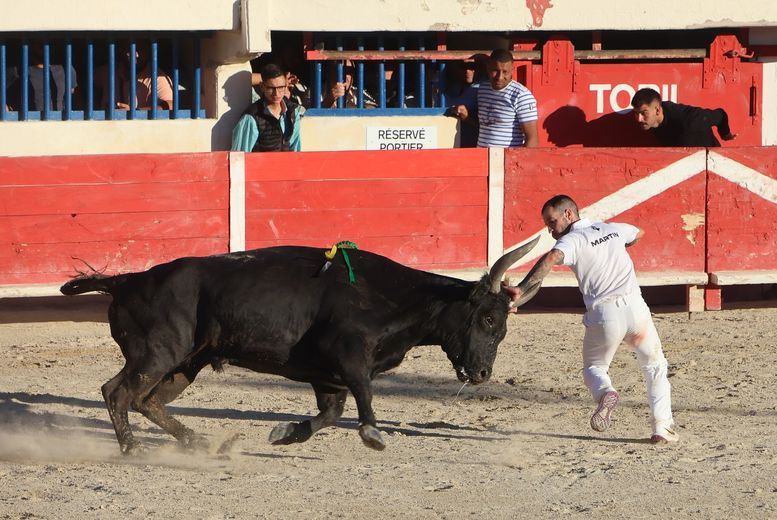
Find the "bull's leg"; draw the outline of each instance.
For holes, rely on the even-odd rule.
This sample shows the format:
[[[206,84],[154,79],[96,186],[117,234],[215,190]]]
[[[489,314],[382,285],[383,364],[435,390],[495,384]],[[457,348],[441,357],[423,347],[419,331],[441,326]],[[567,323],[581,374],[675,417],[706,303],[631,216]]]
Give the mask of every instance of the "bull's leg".
[[[371,405],[372,397],[371,381],[368,377],[364,376],[355,379],[349,382],[349,387],[356,401],[359,417],[359,433],[365,445],[376,450],[381,450],[385,449],[385,444],[380,433],[376,425],[376,419]]]
[[[127,390],[126,377],[126,373],[127,367],[125,366],[118,374],[102,386],[101,390],[119,443],[122,454],[132,454],[143,450],[141,445],[135,440],[129,425],[128,415],[128,411],[130,400],[130,396]]]
[[[155,424],[177,439],[185,448],[207,449],[209,445],[205,437],[196,433],[169,414],[164,405],[174,400],[192,383],[201,366],[196,371],[178,372],[160,382],[145,399],[141,399],[132,403],[134,408]]]
[[[347,390],[334,391],[313,383],[318,408],[321,412],[309,420],[297,423],[280,423],[271,431],[269,439],[272,444],[289,444],[307,441],[314,433],[322,428],[335,425],[342,414],[347,396]]]

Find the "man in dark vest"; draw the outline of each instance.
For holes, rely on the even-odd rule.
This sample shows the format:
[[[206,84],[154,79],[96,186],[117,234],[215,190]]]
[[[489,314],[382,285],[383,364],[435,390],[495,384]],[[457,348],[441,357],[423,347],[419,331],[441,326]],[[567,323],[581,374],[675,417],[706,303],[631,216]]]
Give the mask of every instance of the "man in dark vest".
[[[287,97],[288,87],[287,74],[276,64],[268,64],[261,70],[262,82],[260,86],[261,98],[250,106],[238,122],[232,133],[232,150],[250,152],[285,151],[297,151],[301,150],[300,133],[300,117],[305,109]]]

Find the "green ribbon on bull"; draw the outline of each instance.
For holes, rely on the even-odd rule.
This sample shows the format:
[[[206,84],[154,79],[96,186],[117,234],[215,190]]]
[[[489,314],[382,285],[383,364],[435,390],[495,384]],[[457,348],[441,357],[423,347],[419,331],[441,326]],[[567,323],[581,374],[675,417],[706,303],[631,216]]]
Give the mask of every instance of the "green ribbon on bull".
[[[328,251],[324,253],[327,260],[327,262],[322,270],[322,272],[326,270],[331,262],[334,258],[339,248],[342,253],[344,261],[348,269],[349,282],[354,285],[356,281],[350,261],[349,256],[346,249],[358,249],[358,246],[354,242],[348,241],[341,241],[336,244]]]

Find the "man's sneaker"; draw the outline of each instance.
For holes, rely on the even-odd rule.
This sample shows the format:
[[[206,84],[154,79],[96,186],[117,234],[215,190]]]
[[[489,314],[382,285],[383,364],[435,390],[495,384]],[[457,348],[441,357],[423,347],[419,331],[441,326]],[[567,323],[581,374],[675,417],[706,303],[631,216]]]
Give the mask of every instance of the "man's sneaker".
[[[595,431],[602,432],[609,428],[611,421],[611,415],[619,401],[619,394],[615,391],[608,391],[600,398],[598,407],[592,416],[590,422],[591,426]]]
[[[651,436],[650,441],[653,444],[664,444],[675,443],[679,441],[679,434],[670,428],[663,428],[659,433],[655,433]]]

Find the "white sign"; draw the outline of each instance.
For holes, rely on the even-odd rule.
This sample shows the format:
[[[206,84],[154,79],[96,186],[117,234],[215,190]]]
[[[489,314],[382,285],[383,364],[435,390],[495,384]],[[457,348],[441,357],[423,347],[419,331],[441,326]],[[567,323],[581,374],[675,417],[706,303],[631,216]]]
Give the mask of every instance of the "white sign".
[[[420,149],[436,149],[438,145],[437,127],[367,127],[366,144],[366,150],[397,150]]]
[[[657,91],[661,94],[662,100],[667,101],[677,102],[677,84],[639,84],[635,87],[628,84],[589,84],[589,90],[596,93],[596,109],[597,113],[602,114],[605,110],[605,97],[608,98],[610,110],[614,112],[622,112],[631,110],[631,100],[637,90],[644,88],[650,88]]]

